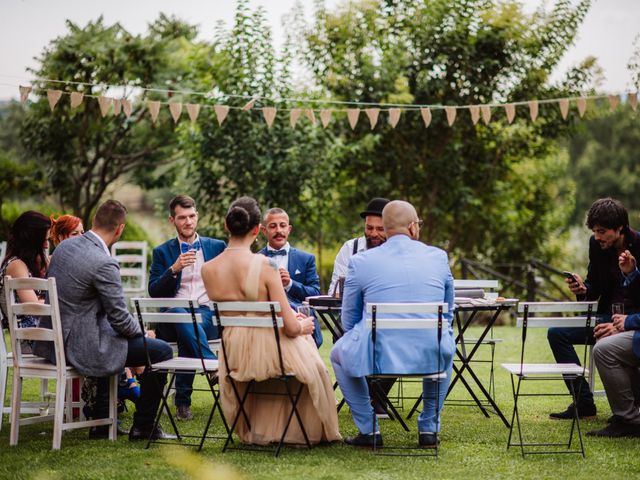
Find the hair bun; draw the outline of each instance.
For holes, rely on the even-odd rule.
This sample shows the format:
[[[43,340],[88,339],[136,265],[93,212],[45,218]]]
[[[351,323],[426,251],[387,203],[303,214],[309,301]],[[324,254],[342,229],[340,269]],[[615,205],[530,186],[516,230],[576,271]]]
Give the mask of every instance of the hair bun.
[[[226,219],[227,225],[231,233],[242,232],[246,232],[249,227],[250,216],[248,211],[244,207],[236,205],[231,207],[228,212]]]

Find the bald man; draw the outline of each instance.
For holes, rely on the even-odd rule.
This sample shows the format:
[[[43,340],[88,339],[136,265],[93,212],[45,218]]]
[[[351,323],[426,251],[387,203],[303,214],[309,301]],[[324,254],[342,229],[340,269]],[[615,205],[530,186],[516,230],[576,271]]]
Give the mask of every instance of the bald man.
[[[365,309],[367,303],[402,303],[447,302],[449,307],[439,351],[436,331],[392,330],[383,332],[384,342],[377,356],[378,373],[408,373],[446,371],[446,378],[439,382],[439,399],[435,399],[438,389],[434,382],[423,382],[423,410],[418,418],[419,437],[418,446],[425,448],[435,448],[441,420],[436,413],[436,400],[441,411],[449,384],[455,345],[452,327],[452,313],[454,294],[453,281],[446,252],[418,241],[422,222],[418,217],[415,209],[410,203],[396,200],[387,204],[382,213],[382,221],[388,241],[376,248],[351,257],[346,278],[342,306],[342,318],[345,334],[333,347],[330,357],[338,383],[351,410],[353,419],[360,432],[357,436],[344,439],[347,444],[365,447],[373,447],[374,437],[378,448],[384,444],[374,416],[365,376],[372,374],[372,346],[369,334],[366,330]]]

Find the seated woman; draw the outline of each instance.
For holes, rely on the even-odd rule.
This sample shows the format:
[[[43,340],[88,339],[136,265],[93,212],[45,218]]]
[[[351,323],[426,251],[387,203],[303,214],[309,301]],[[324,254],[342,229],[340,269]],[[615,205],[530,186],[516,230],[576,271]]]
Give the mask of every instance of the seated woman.
[[[76,237],[84,234],[84,228],[81,219],[72,215],[66,214],[55,219],[51,217],[52,224],[51,231],[51,240],[54,247],[57,247],[59,243],[66,239]]]
[[[277,268],[268,257],[251,253],[250,247],[259,234],[261,213],[256,201],[249,197],[242,197],[232,204],[226,216],[225,228],[230,234],[228,249],[202,266],[202,276],[209,298],[216,301],[277,301],[281,304],[284,327],[279,331],[284,367],[287,372],[294,372],[297,381],[305,385],[297,407],[311,443],[328,442],[342,439],[339,432],[335,398],[328,370],[321,358],[312,337],[314,325],[312,317],[297,317],[289,305]],[[233,419],[238,411],[238,403],[226,375],[229,368],[236,383],[275,377],[281,373],[272,328],[226,327],[223,333],[229,364],[220,358],[220,389],[223,409],[227,418]],[[235,431],[244,443],[263,445],[279,441],[290,411],[290,402],[286,396],[259,396],[248,397],[245,407],[251,426],[251,432],[241,415]],[[285,439],[286,444],[303,444],[305,439],[294,416]],[[268,385],[271,392],[278,386]]]

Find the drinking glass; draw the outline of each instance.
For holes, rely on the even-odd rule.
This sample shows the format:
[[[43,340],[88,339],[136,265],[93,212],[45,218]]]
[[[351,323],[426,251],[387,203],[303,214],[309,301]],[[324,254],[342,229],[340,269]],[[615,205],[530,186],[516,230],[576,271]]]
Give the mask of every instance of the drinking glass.
[[[612,315],[623,314],[624,314],[624,303],[618,302],[617,303],[613,303],[611,307],[611,311]]]
[[[312,312],[311,311],[311,307],[308,305],[302,305],[297,307],[297,311],[305,317],[310,317]]]

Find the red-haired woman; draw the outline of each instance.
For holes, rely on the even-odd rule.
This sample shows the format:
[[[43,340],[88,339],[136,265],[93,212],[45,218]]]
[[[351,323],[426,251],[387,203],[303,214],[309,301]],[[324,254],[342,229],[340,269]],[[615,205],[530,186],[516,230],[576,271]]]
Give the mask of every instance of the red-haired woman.
[[[52,242],[55,248],[61,241],[84,234],[84,228],[81,219],[72,215],[65,214],[55,219],[51,217],[52,226],[50,236]]]

